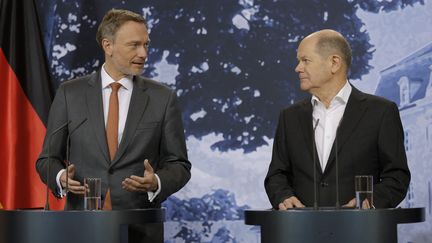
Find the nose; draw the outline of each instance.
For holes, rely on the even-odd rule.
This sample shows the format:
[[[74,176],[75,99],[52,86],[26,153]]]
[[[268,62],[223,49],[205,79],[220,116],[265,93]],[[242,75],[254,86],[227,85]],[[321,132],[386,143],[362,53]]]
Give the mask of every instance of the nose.
[[[302,64],[300,63],[302,62],[299,62],[295,69],[295,72],[299,73],[302,72],[303,68]]]
[[[142,47],[138,48],[138,52],[137,54],[140,58],[144,58],[144,59],[146,58],[148,53],[148,49],[144,46],[140,46]]]

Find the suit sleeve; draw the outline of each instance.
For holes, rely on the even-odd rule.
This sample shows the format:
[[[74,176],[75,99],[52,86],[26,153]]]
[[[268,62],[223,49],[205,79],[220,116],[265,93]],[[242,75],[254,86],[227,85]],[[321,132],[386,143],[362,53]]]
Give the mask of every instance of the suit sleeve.
[[[285,113],[281,112],[274,140],[272,158],[270,163],[268,172],[265,179],[264,184],[266,191],[273,208],[277,209],[279,204],[285,199],[295,195],[294,190],[292,186],[292,180],[290,179],[292,175],[290,162],[287,149],[286,151],[286,135],[284,119],[284,114]]]
[[[378,138],[378,154],[381,168],[380,177],[374,189],[374,204],[376,208],[396,207],[405,197],[410,181],[410,172],[407,163],[407,159],[404,146],[404,133],[398,109],[396,105],[394,103],[386,110],[381,123]]]
[[[188,159],[185,141],[184,131],[182,119],[175,92],[173,90],[170,95],[163,121],[162,130],[161,147],[160,145],[161,165],[156,172],[160,179],[162,188],[160,194],[156,197],[155,201],[160,202],[164,201],[167,197],[181,189],[189,180],[191,176],[190,169],[191,171],[191,164]]]
[[[68,121],[67,115],[67,111],[64,87],[60,85],[50,109],[47,128],[42,150],[36,162],[36,169],[42,181],[46,184],[48,183],[49,187],[55,196],[60,198],[61,196],[58,190],[56,179],[58,172],[65,167],[63,162],[65,157],[66,137],[67,139],[68,130],[67,126],[54,134],[53,131],[60,127]],[[47,183],[47,168],[49,162],[49,180]]]

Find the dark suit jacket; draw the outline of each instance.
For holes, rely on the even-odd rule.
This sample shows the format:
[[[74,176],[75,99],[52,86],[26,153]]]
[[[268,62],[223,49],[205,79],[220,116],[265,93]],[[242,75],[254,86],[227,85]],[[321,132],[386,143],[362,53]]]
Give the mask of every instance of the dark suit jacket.
[[[55,179],[58,172],[65,167],[66,142],[68,134],[76,128],[78,123],[85,122],[70,135],[70,162],[76,165],[75,179],[82,183],[84,177],[102,177],[102,199],[110,187],[113,209],[124,209],[158,207],[169,196],[183,187],[190,178],[191,163],[188,161],[181,115],[176,99],[176,95],[174,91],[154,81],[136,75],[133,81],[134,85],[123,136],[114,160],[110,162],[105,132],[102,98],[102,93],[100,71],[90,75],[63,83],[59,88],[51,107],[44,145],[36,164],[37,170],[42,180],[46,183],[46,168],[49,148],[51,154],[49,186],[54,193],[59,197]],[[144,170],[143,159],[148,159],[161,181],[162,189],[160,193],[151,204],[148,200],[147,192],[129,192],[121,188],[121,181],[131,175],[143,176]],[[83,197],[70,193],[68,197],[68,205],[70,209],[83,209]],[[51,132],[69,120],[67,128],[52,136],[50,148],[48,142]]]
[[[344,114],[337,132],[339,175],[340,204],[344,204],[355,197],[354,180],[355,175],[374,175],[374,195],[373,199],[375,207],[395,207],[404,199],[410,180],[410,176],[404,146],[404,134],[397,106],[391,102],[379,97],[363,93],[353,87]],[[312,104],[308,98],[287,108],[281,112],[274,141],[272,158],[265,181],[265,188],[272,205],[275,209],[285,199],[295,195],[305,206],[313,206],[314,198],[313,169],[313,152]],[[335,177],[335,146],[334,144],[326,167],[323,173],[317,158],[317,194],[319,206],[335,206],[336,198]]]

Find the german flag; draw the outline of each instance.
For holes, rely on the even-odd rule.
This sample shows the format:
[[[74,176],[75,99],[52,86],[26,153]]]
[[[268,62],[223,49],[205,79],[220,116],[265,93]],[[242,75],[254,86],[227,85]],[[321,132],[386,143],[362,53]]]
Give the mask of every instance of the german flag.
[[[42,208],[45,204],[45,186],[41,181],[35,169],[35,162],[42,147],[50,105],[53,97],[48,66],[34,0],[0,0],[0,7],[0,148],[0,201],[5,209],[32,208]],[[52,209],[60,209],[64,203],[56,199],[50,194],[50,203]]]

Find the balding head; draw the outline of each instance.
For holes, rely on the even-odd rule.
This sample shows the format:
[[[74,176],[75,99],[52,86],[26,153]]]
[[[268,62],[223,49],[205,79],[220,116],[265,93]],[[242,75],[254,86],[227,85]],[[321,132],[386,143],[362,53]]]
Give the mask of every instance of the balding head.
[[[341,57],[344,62],[346,66],[346,74],[351,66],[352,58],[352,51],[350,46],[348,42],[339,32],[332,30],[328,29],[324,29],[313,33],[306,37],[303,41],[311,41],[315,42],[315,48],[316,52],[320,54],[324,59],[331,55],[337,55]]]

